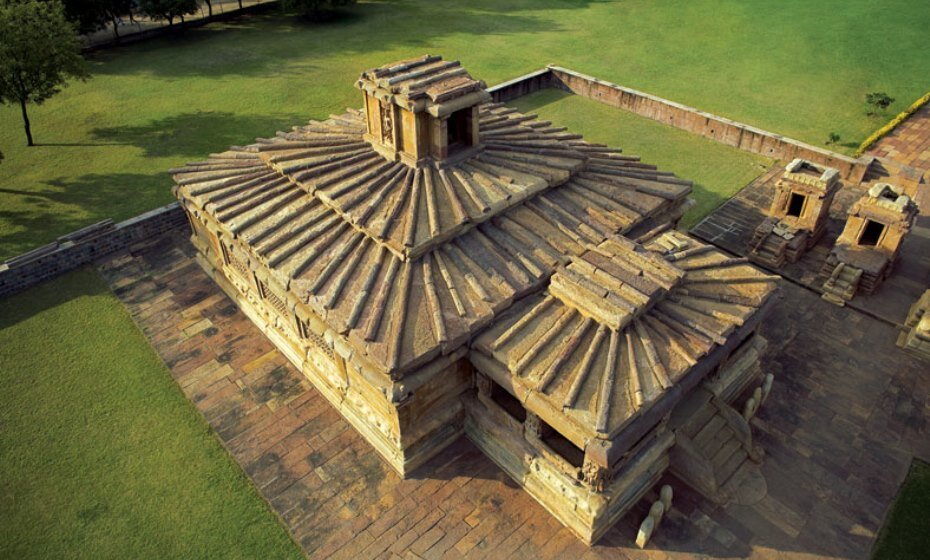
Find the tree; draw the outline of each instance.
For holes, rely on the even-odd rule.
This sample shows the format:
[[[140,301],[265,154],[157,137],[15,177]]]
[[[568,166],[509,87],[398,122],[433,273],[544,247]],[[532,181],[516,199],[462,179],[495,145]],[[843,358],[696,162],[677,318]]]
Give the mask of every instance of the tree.
[[[160,20],[168,20],[169,26],[173,26],[174,18],[179,18],[183,21],[184,15],[194,14],[198,9],[198,0],[140,0],[140,6],[143,12],[153,19]]]
[[[57,0],[44,1],[34,0],[0,0],[0,102],[20,105],[28,146],[34,145],[27,109],[27,103],[40,104],[60,91],[69,78],[84,80],[88,75],[84,61],[81,55],[79,38],[73,25],[66,20],[62,4]]]
[[[120,16],[131,13],[133,6],[133,0],[64,0],[65,12],[68,19],[76,24],[79,32],[83,34],[93,32],[104,28],[108,22],[112,24],[115,38],[119,41],[118,23]]]
[[[871,116],[877,112],[886,110],[894,101],[887,93],[883,92],[866,93],[866,104],[873,109],[868,110],[867,114]]]
[[[317,19],[336,8],[347,6],[354,4],[356,0],[282,0],[283,6],[287,9],[296,11],[303,16],[313,19]]]
[[[827,145],[836,144],[842,138],[839,134],[835,132],[830,132],[832,133],[829,133],[828,139],[826,143]]]

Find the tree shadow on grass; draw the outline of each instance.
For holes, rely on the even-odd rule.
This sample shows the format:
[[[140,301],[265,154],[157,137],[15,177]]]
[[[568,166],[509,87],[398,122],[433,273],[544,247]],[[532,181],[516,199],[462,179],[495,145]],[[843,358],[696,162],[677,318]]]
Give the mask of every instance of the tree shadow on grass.
[[[166,173],[143,174],[139,173],[117,173],[113,174],[88,174],[75,179],[63,177],[48,181],[40,188],[33,190],[0,188],[0,195],[16,203],[0,206],[0,247],[0,261],[53,241],[60,236],[85,226],[109,218],[119,221],[171,202],[171,180]],[[13,200],[20,196],[20,201]]]
[[[562,27],[552,19],[521,12],[583,9],[599,0],[587,0],[551,2],[540,0],[504,4],[495,0],[465,3],[457,1],[417,2],[383,0],[364,3],[343,11],[343,16],[323,23],[310,23],[292,14],[275,13],[250,16],[188,30],[183,33],[158,38],[112,53],[100,53],[94,60],[107,64],[95,64],[94,72],[100,74],[152,73],[161,76],[199,76],[254,75],[299,59],[317,59],[337,55],[351,55],[406,47],[414,50],[411,56],[436,44],[441,37],[456,34],[474,35],[477,42],[483,36],[552,32]],[[351,68],[353,73],[365,68]]]
[[[306,123],[306,119],[295,115],[279,116],[257,115],[236,115],[230,112],[216,111],[198,111],[194,113],[184,113],[152,121],[143,125],[130,125],[113,127],[95,128],[90,132],[93,138],[114,144],[135,146],[143,149],[145,157],[168,157],[181,156],[202,159],[212,152],[225,151],[230,145],[244,145],[253,143],[257,136],[267,137],[272,136],[278,131]]]
[[[46,310],[51,309],[75,299],[87,297],[113,297],[104,282],[90,266],[85,266],[64,275],[42,283],[30,288],[25,291],[3,300],[3,313],[0,313],[0,331],[4,330],[41,313]]]

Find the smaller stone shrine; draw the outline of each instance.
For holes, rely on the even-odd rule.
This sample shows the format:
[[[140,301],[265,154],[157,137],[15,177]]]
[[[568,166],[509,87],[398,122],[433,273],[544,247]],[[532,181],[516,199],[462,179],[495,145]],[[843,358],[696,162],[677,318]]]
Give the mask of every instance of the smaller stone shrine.
[[[865,294],[873,294],[884,279],[890,275],[905,236],[913,224],[917,214],[917,206],[901,188],[887,183],[877,183],[850,208],[845,227],[820,272],[825,278],[823,298],[839,305],[851,300],[859,291]]]
[[[904,327],[897,340],[898,346],[924,359],[930,360],[930,289],[927,289],[911,308],[905,321]]]
[[[777,277],[765,275],[740,258],[732,258],[676,230],[640,243],[615,235],[588,249],[554,272],[546,292],[523,299],[473,341],[469,357],[476,370],[477,394],[466,399],[466,432],[474,443],[550,512],[588,544],[593,543],[646,494],[667,471],[716,503],[725,503],[736,494],[759,493],[760,488],[746,487],[762,454],[753,441],[749,422],[771,388],[772,377],[763,373],[758,360],[767,344],[757,331],[775,294]]]
[[[779,268],[786,262],[795,262],[820,239],[825,231],[833,198],[840,187],[838,170],[820,165],[802,159],[796,159],[786,166],[783,176],[777,181],[775,194],[766,219],[756,229],[750,244],[749,258],[754,262],[773,268]]]

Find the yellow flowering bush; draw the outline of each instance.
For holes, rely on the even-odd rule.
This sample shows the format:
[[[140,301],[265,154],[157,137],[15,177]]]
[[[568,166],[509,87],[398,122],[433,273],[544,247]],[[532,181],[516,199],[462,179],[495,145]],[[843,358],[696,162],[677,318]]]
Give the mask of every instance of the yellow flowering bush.
[[[906,109],[893,118],[892,120],[869,136],[859,147],[855,153],[855,157],[859,157],[874,143],[889,133],[912,114],[924,105],[930,102],[930,92],[928,92],[913,103]]]

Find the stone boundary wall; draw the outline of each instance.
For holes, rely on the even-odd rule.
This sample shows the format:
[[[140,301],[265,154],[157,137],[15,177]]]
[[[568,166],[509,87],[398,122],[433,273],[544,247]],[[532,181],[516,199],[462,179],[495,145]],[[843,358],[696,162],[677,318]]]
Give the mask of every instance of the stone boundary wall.
[[[547,88],[559,88],[713,140],[742,150],[785,161],[800,158],[838,169],[843,178],[854,183],[860,183],[874,160],[871,156],[854,158],[811,145],[649,94],[608,82],[558,66],[551,65],[543,69],[503,83],[489,89],[495,102],[506,102],[520,96]]]
[[[108,219],[60,237],[54,242],[6,260],[0,267],[0,298],[16,293],[36,284],[50,279],[140,242],[187,224],[187,219],[179,203],[175,202],[116,224]]]
[[[486,89],[491,95],[494,102],[504,103],[525,95],[547,88],[553,87],[552,82],[553,73],[548,67],[518,77],[488,88]]]
[[[854,183],[860,183],[875,158],[867,157],[856,159],[744,124],[642,92],[607,82],[567,69],[556,66],[547,66],[552,73],[551,85],[634,113],[743,150],[784,161],[800,158],[838,169],[842,177]]]

